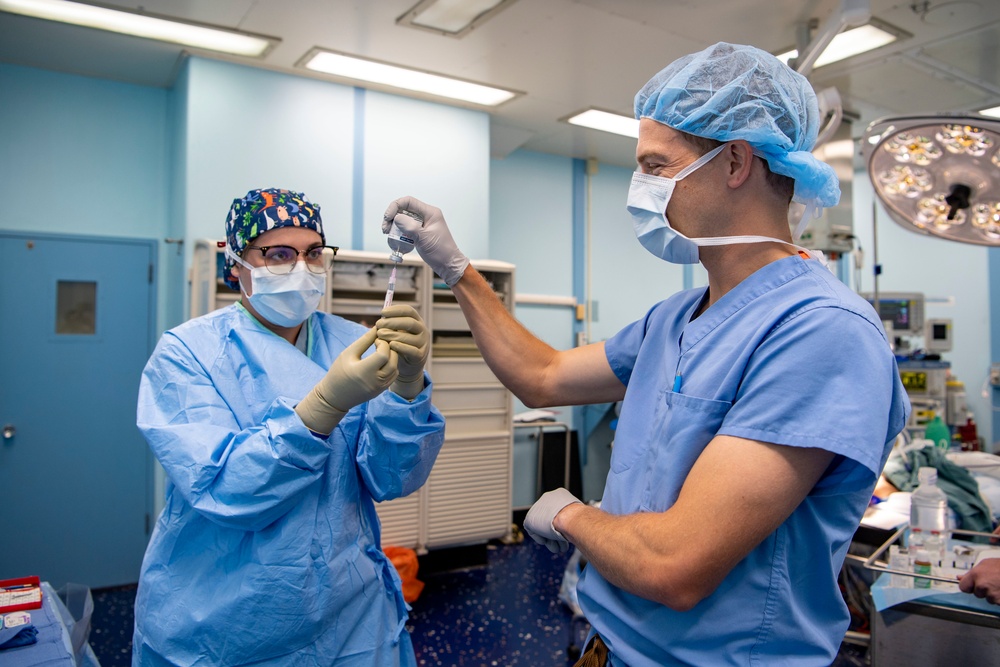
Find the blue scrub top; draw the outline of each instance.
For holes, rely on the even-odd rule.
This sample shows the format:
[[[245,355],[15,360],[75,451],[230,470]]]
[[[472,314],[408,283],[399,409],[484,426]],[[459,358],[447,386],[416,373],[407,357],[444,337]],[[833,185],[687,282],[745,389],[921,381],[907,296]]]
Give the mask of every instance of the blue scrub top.
[[[607,582],[593,567],[586,567],[578,585],[579,605],[613,652],[613,664],[636,667],[674,665],[828,665],[834,660],[850,618],[836,580],[846,553],[895,438],[906,422],[909,405],[885,333],[872,307],[842,284],[820,262],[793,256],[763,267],[691,321],[707,290],[703,288],[681,292],[653,307],[644,318],[624,328],[605,344],[610,367],[627,387],[620,415],[602,509],[613,514],[666,511],[673,505],[693,464],[707,444],[719,434],[796,447],[822,448],[836,454],[832,465],[793,514],[730,572],[718,588],[690,611],[681,612],[624,591]]]
[[[135,609],[134,665],[283,665],[391,666],[413,664],[413,652],[404,625],[408,613],[397,573],[380,548],[380,528],[373,502],[411,494],[425,482],[444,439],[444,419],[430,403],[431,381],[412,403],[389,391],[351,410],[327,439],[317,438],[303,424],[292,408],[321,380],[336,357],[367,330],[362,326],[322,312],[309,318],[309,356],[263,327],[237,304],[194,319],[164,334],[142,374],[137,423],[167,475],[166,504],[156,524],[142,567]]]

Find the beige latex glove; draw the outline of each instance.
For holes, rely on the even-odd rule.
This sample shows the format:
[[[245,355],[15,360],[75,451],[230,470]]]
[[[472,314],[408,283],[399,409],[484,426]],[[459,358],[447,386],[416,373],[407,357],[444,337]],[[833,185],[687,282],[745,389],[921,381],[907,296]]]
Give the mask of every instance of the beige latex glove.
[[[424,388],[423,370],[429,353],[429,336],[426,326],[415,309],[408,305],[392,305],[382,311],[382,317],[375,323],[378,339],[389,343],[390,349],[398,354],[398,377],[390,387],[393,392],[408,400],[413,400]]]
[[[398,354],[390,348],[389,342],[378,340],[374,327],[349,346],[337,357],[325,376],[294,409],[304,424],[313,432],[325,435],[329,435],[350,409],[379,395],[395,380],[398,374]],[[361,356],[373,343],[377,350],[366,358]]]

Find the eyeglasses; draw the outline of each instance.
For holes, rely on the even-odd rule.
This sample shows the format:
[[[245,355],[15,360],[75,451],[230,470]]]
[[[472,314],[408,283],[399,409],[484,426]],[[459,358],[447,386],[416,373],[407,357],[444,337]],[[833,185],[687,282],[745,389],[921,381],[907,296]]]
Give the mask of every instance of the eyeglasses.
[[[339,247],[329,246],[314,246],[303,251],[288,246],[277,245],[273,246],[248,246],[246,250],[256,250],[262,253],[265,266],[270,273],[281,275],[291,273],[301,254],[305,259],[305,266],[311,272],[319,274],[328,272],[332,266]]]

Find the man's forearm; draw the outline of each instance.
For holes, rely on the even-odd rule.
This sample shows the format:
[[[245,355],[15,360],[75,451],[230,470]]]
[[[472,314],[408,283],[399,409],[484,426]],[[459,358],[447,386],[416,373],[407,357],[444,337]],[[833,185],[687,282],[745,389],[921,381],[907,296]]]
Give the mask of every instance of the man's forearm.
[[[543,374],[556,353],[554,349],[533,335],[512,316],[483,277],[470,265],[465,271],[462,278],[452,289],[474,336],[478,347],[488,365],[502,383],[529,407],[538,407],[549,404],[543,388]]]
[[[635,595],[661,603],[678,610],[687,610],[702,598],[701,587],[695,585],[683,573],[682,554],[669,546],[673,541],[664,532],[665,517],[659,514],[641,513],[626,515],[612,515],[596,508],[581,504],[566,506],[555,518],[554,527],[579,549],[593,567],[610,583]]]

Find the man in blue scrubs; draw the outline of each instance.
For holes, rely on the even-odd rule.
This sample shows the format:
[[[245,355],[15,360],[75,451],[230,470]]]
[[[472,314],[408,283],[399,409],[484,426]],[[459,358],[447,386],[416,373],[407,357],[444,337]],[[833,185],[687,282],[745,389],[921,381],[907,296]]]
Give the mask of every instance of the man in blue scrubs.
[[[137,423],[167,475],[166,503],[153,532],[142,566],[135,608],[133,666],[208,665],[391,667],[416,664],[406,627],[407,612],[398,575],[380,548],[380,527],[373,502],[411,494],[425,482],[443,441],[444,419],[431,404],[431,383],[423,368],[428,355],[428,333],[417,312],[407,305],[387,308],[372,329],[317,310],[336,249],[327,246],[318,207],[298,192],[265,188],[234,200],[227,219],[226,283],[241,292],[240,302],[187,322],[165,333],[142,374]]]
[[[774,57],[755,48],[720,43],[674,62],[655,76],[636,96],[635,113],[640,122],[637,163],[627,202],[637,238],[647,250],[669,262],[704,264],[710,285],[671,295],[609,340],[565,351],[551,349],[512,318],[454,243],[440,210],[411,198],[396,200],[386,210],[383,231],[393,222],[417,239],[417,250],[454,291],[486,360],[500,379],[529,407],[623,401],[601,509],[582,504],[563,488],[543,495],[530,510],[524,525],[534,539],[559,552],[574,544],[589,561],[578,585],[579,602],[594,630],[585,658],[595,665],[830,665],[850,620],[836,578],[893,441],[904,425],[909,407],[882,325],[873,309],[825,268],[822,256],[794,246],[788,220],[790,199],[805,204],[808,212],[836,204],[840,190],[834,171],[811,155],[819,123],[816,98],[808,82]]]

